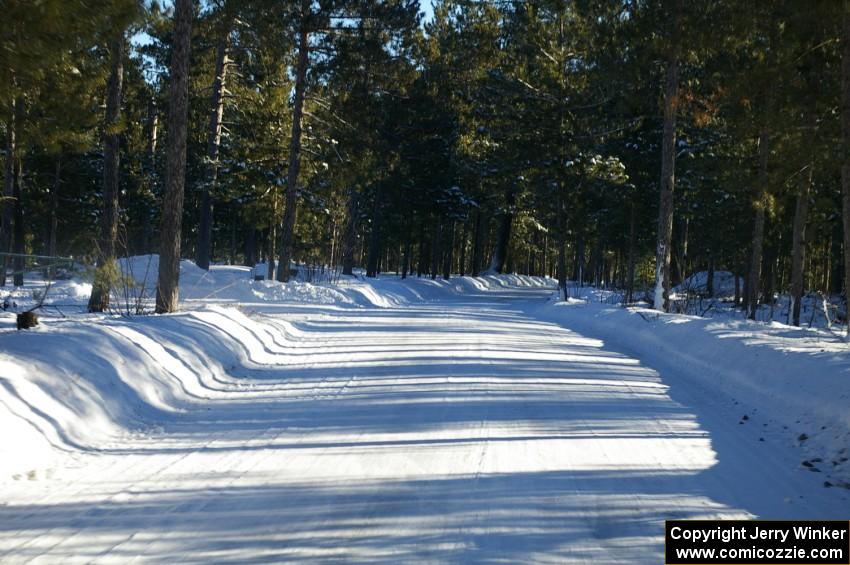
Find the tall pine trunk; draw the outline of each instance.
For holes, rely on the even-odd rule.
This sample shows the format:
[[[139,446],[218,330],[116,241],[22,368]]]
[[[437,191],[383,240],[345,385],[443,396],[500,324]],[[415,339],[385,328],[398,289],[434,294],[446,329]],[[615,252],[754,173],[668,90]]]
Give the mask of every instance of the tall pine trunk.
[[[772,305],[774,301],[776,285],[776,278],[777,264],[779,256],[778,248],[782,246],[782,240],[781,233],[777,234],[772,234],[768,233],[765,238],[762,279],[762,303]]]
[[[276,256],[277,234],[277,223],[279,203],[279,196],[276,191],[272,193],[272,220],[269,225],[267,246],[268,244],[267,255],[268,262],[267,269],[267,280],[275,280],[276,276]]]
[[[507,258],[513,220],[513,210],[515,202],[515,194],[512,187],[506,188],[505,203],[505,207],[499,216],[498,230],[497,235],[496,244],[494,248],[490,265],[488,271],[491,273],[503,273],[505,269],[505,265]]]
[[[466,257],[468,237],[468,220],[463,220],[462,225],[461,236],[459,244],[459,258],[458,262],[459,268],[459,276],[465,276],[466,272]]]
[[[156,300],[156,313],[175,312],[178,307],[178,295],[182,221],[185,179],[188,112],[188,92],[191,32],[194,8],[192,0],[175,0],[174,42],[171,61],[168,131],[165,179],[165,187],[162,212],[160,256]]]
[[[4,197],[2,217],[0,236],[0,252],[5,253],[11,252],[13,209],[13,197],[15,181],[15,158],[17,150],[16,123],[16,111],[17,103],[13,103],[10,109],[6,130],[6,140],[4,186]],[[5,286],[7,277],[7,260],[4,256],[0,261],[0,286]]]
[[[436,279],[439,268],[442,246],[441,236],[442,228],[442,221],[439,217],[435,220],[431,248],[431,253],[429,271],[430,277],[432,280]]]
[[[410,229],[405,229],[405,240],[403,256],[402,269],[402,273],[401,278],[406,279],[411,267],[411,257],[410,257],[412,249],[412,235]]]
[[[559,102],[558,113],[559,155],[556,203],[557,253],[557,279],[561,298],[567,300],[566,245],[566,223],[564,215],[564,193],[566,182],[567,138],[565,134],[566,104],[566,74],[567,70],[565,49],[565,29],[564,24],[565,2],[561,0],[558,5],[558,29],[559,79],[558,88]]]
[[[428,252],[427,248],[426,225],[426,221],[424,220],[420,223],[419,232],[419,238],[417,268],[417,277],[421,277],[427,270],[426,264]]]
[[[573,271],[573,277],[577,282],[580,287],[584,287],[585,275],[584,271],[585,255],[585,242],[583,234],[579,232],[576,237]]]
[[[714,298],[715,294],[714,286],[715,272],[715,263],[714,258],[710,256],[709,258],[707,275],[706,288],[706,292],[709,298]]]
[[[673,31],[668,56],[666,72],[663,112],[662,154],[659,211],[657,234],[654,309],[662,311],[669,311],[670,275],[671,249],[673,221],[673,196],[675,185],[675,160],[676,124],[679,90],[679,47],[682,5],[680,0],[674,0]]]
[[[812,166],[810,166],[807,175],[802,175],[796,200],[795,213],[793,223],[791,266],[791,305],[789,309],[789,323],[796,326],[800,325],[801,302],[804,288],[803,274],[804,268],[806,245],[806,225],[808,210],[810,188],[812,180]]]
[[[453,254],[455,243],[455,222],[451,220],[447,229],[448,233],[448,238],[446,244],[444,245],[445,249],[443,260],[443,266],[442,268],[444,280],[449,280],[451,273],[451,269],[453,261]]]
[[[213,195],[217,182],[219,165],[218,161],[222,132],[222,125],[224,106],[224,98],[228,60],[228,52],[230,41],[230,29],[228,21],[223,27],[221,36],[218,41],[215,64],[215,74],[210,102],[210,115],[207,138],[207,167],[201,195],[201,212],[196,261],[197,266],[205,270],[209,269],[212,252],[211,248],[213,216]]]
[[[342,241],[342,273],[345,275],[353,275],[353,271],[357,238],[357,217],[359,213],[359,196],[356,186],[351,186],[349,190],[347,208],[347,214]]]
[[[16,255],[13,261],[14,276],[13,281],[14,286],[19,287],[24,285],[25,253],[25,232],[23,198],[24,190],[23,184],[24,180],[23,159],[16,159],[17,171],[15,186],[13,194],[14,211],[13,240],[13,253]]]
[[[848,321],[848,328],[846,336],[847,341],[850,342],[850,0],[844,0],[843,4],[842,43],[842,54],[841,81],[842,89],[841,112],[842,150],[841,176],[843,213],[843,224],[844,285],[846,317]]]
[[[59,201],[59,194],[61,187],[61,152],[56,158],[54,181],[50,196],[50,217],[47,254],[51,256],[57,256],[57,235],[58,223]],[[48,276],[52,279],[55,275],[55,267],[51,267],[48,271]]]
[[[103,207],[101,220],[97,267],[88,306],[89,312],[104,312],[109,306],[110,292],[116,272],[116,245],[118,226],[119,207],[118,203],[120,162],[120,136],[117,130],[121,116],[121,105],[123,77],[124,35],[123,30],[110,41],[111,68],[107,88],[106,112],[104,123]]]
[[[636,227],[636,214],[634,201],[630,205],[628,250],[627,269],[627,282],[626,303],[631,304],[634,300],[635,259]]]
[[[380,258],[382,247],[382,214],[381,203],[383,191],[380,181],[375,188],[374,200],[371,213],[372,217],[367,254],[367,269],[366,276],[370,278],[378,277],[380,265]]]
[[[671,285],[680,283],[687,277],[688,265],[688,250],[689,222],[689,218],[683,218],[679,224],[680,236],[677,240],[677,251],[674,255],[675,259],[675,275],[671,280]]]
[[[755,319],[759,303],[765,224],[768,193],[768,174],[769,132],[765,122],[762,127],[759,137],[759,169],[756,199],[754,203],[755,209],[755,215],[753,227],[752,248],[747,285],[747,297],[748,315],[749,319]]]
[[[742,294],[741,290],[742,274],[738,274],[744,272],[740,267],[733,270],[734,278],[734,303],[737,307],[741,302],[741,298]]]
[[[472,258],[471,263],[470,274],[473,276],[478,276],[480,272],[481,259],[482,229],[482,215],[481,208],[477,207],[475,214],[475,221],[473,235]]]
[[[557,205],[556,212],[557,246],[557,275],[558,285],[562,299],[567,300],[566,289],[567,278],[566,267],[566,228],[564,219],[563,200],[563,183],[559,181],[557,188],[558,192],[556,200]]]
[[[381,225],[377,218],[377,215],[373,215],[372,228],[370,232],[367,250],[366,271],[366,276],[370,278],[377,277],[380,265],[381,243]]]
[[[300,163],[303,111],[303,107],[306,84],[306,76],[309,59],[309,47],[308,14],[310,10],[310,2],[304,0],[302,4],[301,25],[299,33],[298,61],[297,61],[294,105],[286,190],[284,217],[281,225],[281,229],[278,271],[278,281],[287,282],[290,276],[290,262],[293,254],[294,228],[297,215],[297,186]]]

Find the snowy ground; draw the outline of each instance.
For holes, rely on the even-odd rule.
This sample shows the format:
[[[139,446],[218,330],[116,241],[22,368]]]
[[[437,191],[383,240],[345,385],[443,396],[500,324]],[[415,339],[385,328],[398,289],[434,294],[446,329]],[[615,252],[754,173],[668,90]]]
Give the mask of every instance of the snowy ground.
[[[850,491],[842,487],[848,480],[850,349],[828,332],[736,321],[667,316],[603,305],[590,290],[581,299],[556,304],[548,281],[523,277],[365,282],[349,280],[335,286],[254,282],[236,268],[220,267],[203,276],[186,266],[186,314],[124,318],[93,316],[47,320],[37,330],[0,335],[0,562],[327,562],[553,562],[661,563],[663,519],[733,517],[846,519]]]
[[[729,319],[745,319],[747,314],[734,304],[735,289],[735,276],[727,271],[716,271],[714,278],[713,296],[709,297],[707,286],[708,272],[700,271],[686,278],[681,284],[674,287],[671,295],[676,311],[702,317]],[[800,326],[809,328],[826,329],[835,334],[846,331],[846,318],[844,300],[840,295],[825,296],[819,292],[806,292],[801,299]],[[786,324],[790,323],[791,298],[789,294],[775,294],[771,301],[759,305],[755,315],[756,320],[761,322]],[[744,281],[739,277],[739,292],[743,292]]]

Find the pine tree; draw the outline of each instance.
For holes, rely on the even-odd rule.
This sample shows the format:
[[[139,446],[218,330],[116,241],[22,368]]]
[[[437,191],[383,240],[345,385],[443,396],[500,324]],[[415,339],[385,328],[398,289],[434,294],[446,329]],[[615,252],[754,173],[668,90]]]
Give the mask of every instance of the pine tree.
[[[209,122],[207,137],[207,163],[200,204],[201,208],[196,263],[201,269],[208,270],[210,262],[212,238],[213,210],[213,199],[211,194],[215,192],[219,170],[219,155],[222,133],[222,125],[227,74],[230,63],[229,56],[232,15],[226,2],[220,9],[222,13],[218,31],[213,82],[210,97]]]
[[[850,0],[844,0],[841,20],[842,24],[841,39],[842,50],[841,55],[841,144],[842,151],[841,160],[842,216],[844,240],[844,286],[845,300],[848,323],[846,338],[850,343]]]
[[[169,96],[169,126],[164,198],[162,209],[160,258],[156,297],[156,313],[167,313],[176,311],[178,307],[178,294],[181,240],[181,233],[186,167],[186,154],[190,41],[194,9],[193,0],[175,0],[174,17],[174,42],[171,61]]]
[[[97,268],[88,307],[89,312],[104,312],[109,306],[110,291],[115,282],[117,272],[115,262],[119,207],[118,201],[119,189],[119,148],[120,138],[118,130],[120,126],[123,76],[123,64],[125,45],[124,29],[120,29],[109,42],[110,62],[111,69],[107,86],[106,105],[106,112],[104,121],[103,214],[101,218],[101,235],[98,252]]]
[[[311,27],[317,22],[319,15],[313,13],[310,0],[302,0],[299,13],[297,35],[298,39],[297,48],[298,53],[295,74],[294,101],[289,153],[289,163],[287,171],[287,181],[284,206],[284,213],[281,230],[277,280],[287,282],[290,276],[290,262],[292,257],[294,230],[297,213],[298,180],[301,162],[301,143],[303,114],[309,56]]]
[[[669,311],[671,245],[673,226],[673,193],[675,185],[676,129],[676,117],[679,93],[679,67],[682,18],[681,14],[683,9],[681,0],[672,0],[670,4],[670,41],[667,55],[663,112],[663,138],[661,146],[662,155],[660,200],[658,226],[658,241],[656,255],[654,306],[656,310]]]

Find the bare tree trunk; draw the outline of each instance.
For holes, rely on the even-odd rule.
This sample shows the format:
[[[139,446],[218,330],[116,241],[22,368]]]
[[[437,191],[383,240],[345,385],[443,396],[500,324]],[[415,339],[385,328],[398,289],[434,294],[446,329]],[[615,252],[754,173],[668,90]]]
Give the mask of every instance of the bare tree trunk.
[[[221,142],[224,105],[224,98],[228,60],[228,51],[230,44],[230,27],[228,21],[223,27],[216,50],[215,73],[210,103],[210,115],[207,139],[207,170],[202,189],[200,225],[196,259],[197,266],[205,270],[209,269],[212,252],[211,247],[213,216],[213,200],[212,195],[217,184],[219,151]]]
[[[448,280],[450,278],[450,274],[453,258],[454,243],[455,235],[455,222],[451,220],[448,229],[448,240],[444,246],[445,250],[443,262],[443,276],[444,280]]]
[[[566,223],[564,215],[564,193],[566,182],[567,139],[564,134],[566,113],[566,77],[567,67],[565,59],[566,55],[564,48],[565,44],[565,28],[564,24],[565,2],[561,0],[558,4],[558,61],[559,71],[558,94],[559,98],[558,113],[559,162],[557,171],[558,175],[556,205],[557,253],[557,275],[560,298],[567,300],[566,245]]]
[[[191,31],[194,9],[192,0],[175,0],[174,42],[171,61],[171,78],[169,96],[169,133],[167,141],[167,158],[165,178],[165,193],[163,198],[160,257],[156,301],[156,313],[175,312],[178,307],[178,296],[183,206],[186,169],[186,154],[188,111],[188,91]]]
[[[558,192],[556,202],[557,203],[556,212],[557,246],[557,275],[558,285],[562,299],[566,300],[566,286],[567,282],[566,261],[566,228],[564,219],[563,200],[563,183],[560,181],[557,188]]]
[[[6,130],[6,141],[4,187],[4,197],[2,219],[0,235],[0,252],[11,252],[13,209],[13,198],[16,168],[15,161],[17,149],[16,126],[16,112],[17,105],[15,101],[10,109]],[[6,286],[7,272],[7,259],[3,258],[0,262],[0,286]]]
[[[584,268],[585,258],[585,243],[583,234],[581,232],[577,234],[576,239],[573,272],[573,277],[577,282],[579,286],[583,287],[585,278]]]
[[[673,221],[673,194],[675,186],[675,164],[676,122],[679,91],[679,47],[681,20],[681,0],[674,0],[673,32],[667,61],[663,116],[662,156],[660,198],[657,236],[654,308],[660,311],[669,311],[671,245]]]
[[[427,252],[426,245],[427,247],[425,222],[424,219],[420,225],[417,268],[417,277],[421,277],[424,272],[425,274],[427,267],[426,262]]]
[[[459,272],[460,276],[465,276],[466,272],[466,259],[468,236],[468,221],[462,221],[462,226],[459,250]]]
[[[715,294],[714,287],[715,269],[715,265],[714,258],[710,257],[709,259],[707,275],[706,288],[706,292],[709,298],[714,298]]]
[[[689,218],[684,218],[679,224],[681,233],[678,239],[677,251],[674,255],[675,259],[675,275],[671,280],[671,285],[680,283],[688,276],[688,247],[689,225]]]
[[[769,148],[769,132],[765,123],[759,135],[759,173],[758,186],[755,204],[755,214],[752,241],[752,251],[747,286],[747,295],[748,315],[749,319],[755,319],[759,303],[761,270],[764,239],[765,219],[768,194],[768,183],[767,172]]]
[[[626,303],[629,304],[634,301],[634,286],[635,264],[635,250],[636,228],[636,216],[634,203],[632,201],[630,208],[629,233],[629,243],[627,265],[627,282]]]
[[[743,270],[737,268],[733,270],[734,280],[734,302],[735,306],[739,306],[741,299],[741,276],[739,273]]]
[[[359,201],[357,188],[352,185],[349,189],[347,209],[347,217],[343,235],[342,248],[342,258],[343,274],[348,275],[353,275],[354,257],[357,240],[357,217],[359,213]]]
[[[272,195],[273,200],[272,205],[272,220],[269,226],[268,235],[268,251],[267,249],[268,259],[267,280],[275,280],[276,274],[276,253],[277,233],[278,203],[279,197],[276,191],[273,190]]]
[[[473,248],[471,269],[470,274],[473,276],[478,276],[480,272],[481,259],[481,242],[482,220],[482,215],[480,207],[476,209],[473,239]]]
[[[809,166],[808,175],[802,175],[796,201],[792,240],[791,267],[791,304],[789,310],[789,323],[796,326],[800,326],[800,314],[803,291],[803,271],[806,247],[806,224],[808,211],[809,195],[812,178],[813,167]]]
[[[781,232],[772,237],[768,234],[765,240],[763,258],[763,270],[761,282],[763,301],[764,304],[773,304],[774,302],[776,283],[776,269],[779,257],[778,248],[782,243]]]
[[[54,182],[50,197],[50,219],[47,255],[52,256],[57,256],[57,237],[58,221],[59,199],[59,194],[61,187],[61,152],[56,158]],[[48,271],[48,276],[52,279],[55,275],[55,267],[51,267]]]
[[[268,228],[267,251],[267,269],[266,280],[275,280],[275,272],[276,262],[275,258],[276,254],[275,251],[277,234],[276,233],[275,225],[273,224]]]
[[[294,229],[297,212],[297,186],[300,163],[303,110],[304,97],[306,86],[306,76],[309,59],[309,47],[308,14],[311,9],[309,1],[305,0],[302,4],[301,25],[299,32],[299,46],[296,78],[292,128],[288,169],[284,215],[281,227],[280,253],[278,271],[278,281],[287,282],[290,276],[290,263],[293,252]]]
[[[509,187],[506,192],[505,204],[505,208],[499,216],[499,222],[496,243],[488,271],[492,273],[503,273],[504,271],[507,258],[513,220],[513,209],[515,202],[515,196],[513,188]]]
[[[17,171],[15,187],[13,195],[14,209],[13,244],[13,252],[17,255],[13,261],[14,274],[13,281],[14,286],[23,286],[24,282],[24,277],[25,261],[23,256],[26,251],[25,246],[25,232],[23,202],[23,184],[24,180],[23,159],[16,159]]]
[[[402,268],[402,273],[401,278],[403,279],[407,278],[408,272],[410,271],[411,261],[412,239],[411,234],[409,228],[407,231],[406,229]]]
[[[550,241],[548,232],[546,232],[543,237],[544,239],[544,244],[542,262],[542,276],[546,277],[550,276],[550,270],[549,249]]]
[[[244,265],[253,269],[257,265],[259,252],[258,245],[258,230],[255,228],[250,228],[245,236],[245,242]]]
[[[435,221],[431,248],[430,277],[432,280],[436,279],[437,274],[439,269],[442,246],[441,236],[442,228],[442,220],[438,217]]]
[[[88,306],[89,312],[104,312],[109,306],[110,291],[114,281],[119,209],[118,205],[120,161],[120,134],[116,130],[121,118],[121,105],[123,78],[124,33],[122,29],[110,42],[111,69],[107,87],[107,100],[104,127],[103,209],[101,220],[101,230],[96,271]]]
[[[375,189],[374,202],[372,209],[372,219],[367,252],[367,269],[366,276],[372,278],[377,277],[380,270],[380,264],[382,229],[382,219],[381,200],[383,191],[380,182]]]
[[[601,237],[597,235],[593,248],[591,251],[591,259],[592,285],[598,288],[600,285],[600,278],[602,259]]]
[[[829,242],[828,251],[830,259],[829,263],[830,269],[829,279],[830,283],[828,288],[830,294],[840,294],[844,283],[844,277],[842,271],[843,267],[842,254],[843,239],[842,234],[843,226],[837,222],[829,236]]]
[[[369,234],[369,240],[367,249],[366,272],[366,276],[370,278],[377,277],[380,270],[381,240],[381,226],[377,214],[373,214],[372,228]]]
[[[841,181],[842,186],[843,220],[843,234],[844,244],[843,248],[844,262],[844,288],[848,325],[846,340],[850,343],[850,0],[843,1],[842,46],[842,64],[841,68],[842,80],[841,118],[842,146]]]

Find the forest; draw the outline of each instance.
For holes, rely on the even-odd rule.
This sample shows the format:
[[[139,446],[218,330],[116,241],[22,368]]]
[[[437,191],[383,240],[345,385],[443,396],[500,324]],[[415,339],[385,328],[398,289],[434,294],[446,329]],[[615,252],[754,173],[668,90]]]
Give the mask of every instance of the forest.
[[[426,14],[418,0],[41,0],[3,0],[0,39],[0,113],[4,150],[0,285],[21,285],[31,256],[72,257],[93,267],[90,312],[108,311],[116,277],[116,258],[159,253],[156,311],[176,311],[181,257],[206,270],[212,263],[266,265],[265,277],[286,283],[297,269],[320,268],[332,273],[442,278],[482,272],[553,276],[567,295],[568,282],[623,290],[626,302],[647,301],[660,311],[675,309],[670,290],[695,272],[706,272],[709,296],[715,271],[734,274],[734,305],[751,316],[781,295],[791,296],[788,322],[799,326],[803,296],[841,297],[850,284],[850,3],[843,0],[712,1],[658,0],[436,0]]]
[[[794,554],[799,562],[849,563],[850,447],[850,0],[0,0],[0,532],[0,563],[395,563],[641,564],[769,560]],[[767,539],[718,539],[743,530],[787,533]],[[787,534],[816,529],[835,540]]]

